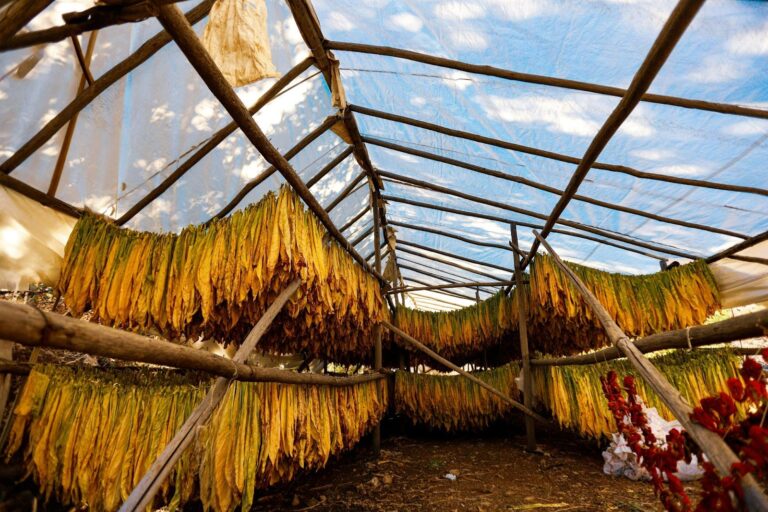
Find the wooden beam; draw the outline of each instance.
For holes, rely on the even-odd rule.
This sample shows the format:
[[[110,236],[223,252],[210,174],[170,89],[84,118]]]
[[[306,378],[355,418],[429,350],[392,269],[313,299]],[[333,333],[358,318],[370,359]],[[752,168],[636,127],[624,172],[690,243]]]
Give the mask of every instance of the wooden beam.
[[[412,247],[434,253],[451,258],[467,262],[473,264],[502,271],[506,273],[511,273],[515,271],[513,269],[501,266],[495,264],[472,259],[456,254],[447,252],[434,248],[403,240],[398,240],[398,245],[402,245],[408,247]]]
[[[236,195],[216,214],[208,221],[222,218],[229,214],[251,191],[270,177],[278,170],[273,164],[260,174],[246,183]],[[284,158],[290,160],[331,128],[335,123],[337,119],[333,116],[329,116],[316,128],[285,153]]]
[[[430,288],[434,285],[433,284],[418,279],[412,276],[400,276],[402,277],[400,285],[400,292],[393,295],[411,293],[412,289],[405,285],[405,280]],[[414,290],[416,291],[430,291],[436,293],[450,296],[464,300],[474,301],[473,297],[460,293],[453,289],[431,289],[429,290]]]
[[[426,262],[415,259],[407,258],[401,254],[397,254],[395,262],[400,269],[402,261],[403,263],[417,265],[419,269],[424,270],[437,271],[440,273],[437,277],[445,279],[449,278],[463,280],[472,279],[476,276],[470,276],[451,270],[447,270],[444,268],[438,268],[434,266],[435,260],[428,257],[426,257],[415,251],[411,251],[411,252],[421,256]],[[498,279],[500,277],[488,274],[489,279]],[[483,288],[481,291],[487,291],[490,293],[495,293],[495,291]],[[470,270],[472,274],[477,272]],[[478,273],[480,275],[485,275],[481,273]],[[406,253],[408,251],[402,251]]]
[[[525,406],[531,408],[534,402],[532,372],[531,374],[527,329],[528,299],[527,294],[523,292],[523,274],[521,266],[521,256],[515,251],[514,258],[514,265],[515,289],[518,308],[518,328],[522,363],[523,383],[523,402]],[[526,415],[525,419],[526,437],[526,447],[528,451],[536,451],[535,426],[532,419]],[[511,245],[518,247],[517,225],[510,223],[511,239]]]
[[[468,282],[461,283],[436,285],[431,285],[416,287],[392,288],[385,292],[389,294],[403,292],[408,292],[422,290],[439,290],[453,288],[473,288],[477,286],[501,286],[514,285],[516,281],[504,280],[500,280],[496,281]]]
[[[557,203],[548,217],[541,232],[541,238],[546,238],[573,197],[592,166],[608,143],[637,105],[692,20],[703,4],[705,0],[680,0],[668,19],[619,103],[597,133],[590,144]],[[539,246],[538,237],[533,243],[528,256],[522,263],[523,269],[532,261]]]
[[[507,245],[488,242],[484,242],[465,237],[448,232],[437,229],[410,223],[403,223],[395,221],[390,221],[390,225],[403,228],[430,233],[454,239],[473,245],[498,249],[510,252],[513,250]]]
[[[189,157],[182,163],[156,187],[134,205],[124,214],[114,222],[118,225],[123,225],[131,219],[153,201],[160,196],[193,167],[218,146],[230,135],[238,129],[237,123],[232,121],[215,133]],[[310,58],[306,58],[295,66],[273,84],[248,110],[253,116],[282,92],[286,87],[311,66],[314,61]],[[313,135],[320,136],[325,130],[319,133],[311,132],[307,137]],[[327,127],[325,122],[331,122],[327,120],[320,126]],[[232,209],[240,202],[232,204]]]
[[[515,223],[520,226],[529,227],[533,229],[541,229],[543,225],[529,223],[493,215],[448,207],[394,196],[382,195],[382,198],[388,201],[396,202],[465,216],[490,220],[505,224]],[[665,259],[660,256],[642,251],[632,247],[628,247],[605,240],[581,233],[558,229],[553,229],[553,233],[589,240],[602,244],[643,255],[655,259]],[[606,232],[619,240],[656,251],[664,254],[677,256],[689,259],[696,259],[700,257],[685,252],[637,240],[611,232]]]
[[[231,380],[223,377],[218,377],[202,401],[197,405],[169,443],[157,457],[120,508],[121,511],[137,511],[146,510],[152,503],[153,499],[188,446],[195,438],[199,428],[203,427],[209,420],[228,390]],[[289,284],[276,298],[261,317],[240,346],[232,360],[236,363],[245,363],[258,342],[267,331],[277,315],[300,286],[302,279],[296,279]]]
[[[75,113],[71,120],[67,123],[67,127],[52,175],[47,194],[50,196],[55,196],[67,158],[76,126],[79,113]],[[90,35],[85,56],[82,55],[82,50],[76,37],[73,37],[73,42],[82,71],[81,77],[77,91],[78,96],[85,88],[87,83],[90,88],[94,81],[90,73],[89,66],[95,47],[98,32],[94,31]]]
[[[456,280],[452,278],[447,277],[416,267],[401,263],[399,266],[402,269],[410,270],[419,274],[437,279],[445,283],[450,284],[462,284],[461,282]],[[496,293],[485,288],[476,288],[477,291],[481,291],[485,293],[490,295],[494,295]]]
[[[109,70],[96,80],[55,116],[39,131],[16,151],[13,155],[0,165],[0,173],[9,174],[40,148],[64,126],[74,115],[82,110],[111,85],[146,61],[171,41],[171,37],[166,31],[162,31],[146,41],[132,54]],[[193,24],[206,17],[215,0],[205,0],[186,13],[187,20]],[[26,2],[15,2],[22,5]]]
[[[138,362],[204,372],[229,379],[253,382],[281,382],[291,384],[310,384],[344,386],[386,377],[380,374],[359,375],[354,378],[342,379],[312,374],[300,374],[285,370],[258,367],[234,362],[230,359],[212,353],[159,339],[155,339],[50,312],[46,312],[25,304],[0,301],[0,337],[26,346],[51,348],[78,352],[133,362]]]
[[[373,214],[373,227],[375,259],[375,263],[374,267],[379,274],[382,272],[382,261],[380,231],[380,227],[377,202],[379,198],[374,182],[374,178],[368,174],[369,196],[369,206]],[[373,332],[374,338],[374,370],[381,370],[383,361],[382,340],[382,325],[376,325]],[[381,425],[377,422],[372,433],[372,442],[374,454],[379,455],[381,446]]]
[[[368,208],[363,208],[359,213],[352,217],[349,221],[339,228],[341,232],[343,232],[350,228],[354,224],[364,216],[370,211]]]
[[[493,279],[499,279],[499,276],[487,273],[468,267],[462,265],[450,260],[440,258],[404,247],[399,246],[398,250],[404,253],[418,256],[427,260],[447,265],[470,272],[475,274]],[[411,261],[405,258],[400,258],[404,261]]]
[[[306,183],[307,187],[311,188],[342,162],[353,152],[353,148],[351,146],[347,146],[341,153],[325,166]],[[343,232],[343,229],[339,230]]]
[[[688,349],[717,344],[728,343],[749,338],[762,337],[768,329],[768,308],[718,322],[650,335],[634,341],[634,346],[643,354],[664,350],[675,349]],[[589,353],[573,356],[557,358],[533,359],[530,364],[540,366],[558,366],[595,364],[624,357],[622,352],[615,346]],[[746,347],[753,355],[757,349]]]
[[[702,450],[721,476],[730,475],[733,464],[740,461],[718,434],[707,429],[702,425],[692,420],[693,409],[682,397],[679,391],[672,386],[667,379],[638,349],[615,322],[608,312],[581,280],[559,257],[542,235],[534,230],[534,235],[545,247],[556,264],[578,290],[603,327],[608,337],[667,406],[685,430]],[[745,500],[750,510],[768,510],[768,500],[755,480],[750,474],[741,479]]]
[[[740,258],[734,255],[739,252],[750,248],[758,244],[768,240],[768,231],[765,231],[742,242],[734,245],[709,257],[705,260],[708,264],[725,258],[740,259]]]
[[[563,197],[564,191],[519,176],[513,175],[454,159],[370,137],[364,137],[365,142],[403,153],[447,164],[465,169],[481,174],[520,184]],[[656,221],[743,239],[748,239],[748,236],[740,233],[656,214],[633,208],[608,202],[574,193],[572,199],[591,204],[611,210],[639,216]]]
[[[382,324],[401,339],[439,363],[462,375],[484,389],[501,398],[504,402],[521,411],[528,416],[545,425],[550,425],[549,421],[524,405],[493,387],[444,358],[417,340],[388,322],[383,320]]]
[[[351,242],[352,245],[355,246],[364,240],[375,231],[375,227],[372,223],[372,225],[359,235],[353,240]],[[374,250],[376,253],[375,249]]]
[[[65,214],[78,218],[83,215],[83,210],[67,203],[55,197],[50,196],[43,192],[19,180],[0,172],[0,184],[25,196],[36,201],[44,206],[48,207]]]
[[[454,60],[396,48],[358,43],[327,41],[325,45],[326,49],[385,56],[409,60],[435,66],[515,81],[581,91],[618,97],[623,97],[627,90],[616,87],[607,86],[580,81],[538,75],[507,70],[491,66],[466,63]],[[643,93],[641,97],[642,101],[691,109],[763,119],[768,119],[768,111],[755,108],[657,94]]]
[[[342,190],[326,208],[326,212],[330,212],[334,209],[348,196],[356,190],[356,188],[367,176],[365,172],[361,172]]]
[[[349,105],[350,110],[362,114],[412,126],[454,137],[459,138],[544,158],[577,165],[580,163],[580,158],[576,157],[509,142],[447,127],[403,116],[356,105]],[[768,189],[712,182],[653,173],[639,170],[625,166],[605,163],[595,162],[591,168],[629,175],[638,178],[718,190],[723,190],[768,196]]]
[[[4,9],[0,11],[0,45],[4,44],[26,25],[34,18],[51,4],[53,0],[18,0],[13,2]]]

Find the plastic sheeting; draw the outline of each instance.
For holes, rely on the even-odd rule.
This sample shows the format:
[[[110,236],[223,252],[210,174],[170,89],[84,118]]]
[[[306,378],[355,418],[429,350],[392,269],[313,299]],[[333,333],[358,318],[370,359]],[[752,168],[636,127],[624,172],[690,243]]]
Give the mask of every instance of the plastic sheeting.
[[[325,38],[397,47],[502,68],[626,88],[675,4],[666,0],[593,0],[585,2],[470,0],[407,2],[392,0],[315,0],[314,4]],[[82,111],[57,197],[116,217],[125,212],[229,119],[175,45],[169,44],[127,77],[118,82]],[[619,98],[469,74],[399,59],[337,51],[348,102],[580,158]],[[598,160],[650,172],[765,188],[768,181],[768,121],[641,102]],[[650,87],[651,92],[768,109],[768,3],[723,0],[705,4]],[[751,235],[768,230],[768,197],[695,188],[593,169],[578,191],[583,195],[653,213]],[[205,221],[267,165],[238,130],[129,224],[132,228],[174,231],[189,223]],[[0,159],[9,156],[73,97],[80,75],[69,40],[44,47],[44,57],[25,79],[14,78],[11,72],[32,50],[0,53],[0,87]],[[362,115],[355,116],[362,133],[564,189],[575,166],[447,136]],[[375,167],[546,215],[558,200],[556,194],[368,144],[368,150]],[[704,257],[739,242],[739,238],[673,225],[574,200],[561,217]],[[313,67],[254,117],[280,151],[286,151],[333,111],[328,85]],[[387,218],[414,226],[434,227],[478,240],[504,244],[509,238],[509,225],[390,201]],[[631,273],[656,272],[658,260],[568,235],[552,234],[549,240],[564,258],[602,269]],[[267,23],[270,48],[276,69],[282,74],[309,54],[284,1],[267,0]],[[93,74],[98,77],[161,29],[154,19],[101,30],[92,63]],[[733,303],[764,298],[766,266],[726,260],[713,266],[726,294]],[[512,269],[512,252],[470,244],[415,229],[397,228],[397,238]],[[385,182],[387,195],[540,224],[542,220],[399,183]],[[63,136],[61,132],[12,174],[41,190],[46,190]],[[328,132],[291,161],[305,181],[347,146],[338,136]],[[311,189],[325,206],[361,171],[352,156]],[[430,292],[412,294],[417,306],[437,310],[472,303],[474,292],[455,290],[468,298]],[[341,202],[330,214],[339,226],[369,204],[365,187]],[[60,23],[60,13],[87,7],[88,1],[58,1],[30,25],[33,30]],[[398,251],[399,256],[421,261],[439,273],[453,272],[456,279],[477,280],[483,276]],[[237,90],[247,105],[253,102],[275,79],[266,79]],[[283,183],[277,173],[247,195],[240,208]],[[344,233],[354,240],[371,225],[368,213]],[[372,235],[357,244],[363,257],[373,253]],[[508,272],[456,262],[505,279]],[[403,271],[406,280],[439,281],[412,271]],[[529,228],[519,230],[523,249],[533,241]],[[765,245],[749,250],[751,256],[767,257]],[[202,34],[204,20],[194,27]]]

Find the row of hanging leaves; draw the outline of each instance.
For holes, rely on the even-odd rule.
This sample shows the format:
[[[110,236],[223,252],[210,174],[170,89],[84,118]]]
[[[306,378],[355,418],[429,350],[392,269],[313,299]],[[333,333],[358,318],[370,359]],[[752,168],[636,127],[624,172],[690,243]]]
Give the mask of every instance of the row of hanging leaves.
[[[371,328],[389,314],[377,281],[356,263],[337,243],[323,241],[325,230],[289,188],[283,187],[277,196],[271,192],[258,202],[226,218],[202,225],[185,228],[179,235],[138,232],[117,227],[103,218],[89,214],[79,220],[67,244],[58,288],[67,305],[76,316],[91,308],[97,320],[113,326],[159,333],[172,339],[202,335],[227,342],[242,339],[284,287],[299,276],[303,283],[275,321],[275,326],[259,344],[264,350],[282,353],[303,351],[307,354],[338,361],[357,360],[371,353],[372,341]]]
[[[635,276],[606,272],[574,264],[568,264],[596,296],[618,324],[630,336],[641,336],[700,324],[721,306],[714,276],[702,259],[691,263],[655,274]],[[555,356],[572,354],[609,345],[609,341],[591,309],[551,257],[540,253],[532,263],[530,285],[523,285],[520,290],[528,299],[528,324],[529,346],[531,350]],[[518,328],[518,309],[517,292],[508,296],[500,292],[481,303],[449,312],[424,312],[400,306],[396,315],[399,328],[449,358],[467,360],[485,350],[505,342],[513,347]]]
[[[59,502],[96,510],[117,510],[199,402],[203,399],[210,382],[195,383],[180,375],[167,372],[125,369],[111,371],[42,366],[31,372],[12,418],[12,427],[6,451],[7,460],[21,450],[27,468],[46,497],[55,496]],[[343,387],[234,382],[206,427],[200,430],[193,445],[188,448],[166,480],[156,502],[176,509],[198,496],[206,510],[230,511],[238,507],[249,510],[256,490],[291,480],[297,472],[322,468],[331,456],[354,446],[365,433],[377,423],[387,409],[387,386],[382,380]]]
[[[407,416],[413,423],[445,431],[478,430],[507,417],[512,411],[511,407],[467,379],[457,375],[412,374],[396,372],[395,405],[398,412]],[[622,359],[587,365],[559,366],[532,366],[532,386],[535,406],[549,411],[560,426],[597,441],[608,439],[615,430],[615,424],[602,391],[600,378],[611,370],[624,375],[634,375],[635,371],[628,361]],[[691,404],[724,388],[727,379],[738,372],[740,358],[727,349],[702,349],[689,352],[678,351],[651,358],[654,364]],[[513,397],[520,397],[515,379],[520,369],[515,362],[488,371],[476,372],[474,375]],[[673,416],[660,399],[641,379],[637,379],[639,394],[649,407],[656,407],[662,417],[671,420]]]

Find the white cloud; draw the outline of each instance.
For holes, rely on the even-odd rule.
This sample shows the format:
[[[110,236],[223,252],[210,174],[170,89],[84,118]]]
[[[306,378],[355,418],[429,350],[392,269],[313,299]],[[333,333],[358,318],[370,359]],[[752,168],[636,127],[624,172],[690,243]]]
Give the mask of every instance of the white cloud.
[[[326,23],[329,29],[342,32],[351,31],[357,28],[355,24],[346,14],[338,11],[332,11],[328,16]]]
[[[455,47],[461,50],[485,50],[488,46],[488,41],[485,35],[481,32],[477,30],[466,28],[458,31],[454,31],[449,34],[451,41]]]
[[[708,170],[701,166],[693,164],[676,164],[653,169],[655,173],[674,176],[700,176],[706,174]]]
[[[723,128],[722,132],[729,135],[741,137],[746,136],[753,136],[765,134],[768,134],[768,122],[754,119],[738,121]]]
[[[686,78],[691,81],[696,83],[709,84],[725,83],[741,79],[746,75],[748,68],[745,62],[738,62],[729,57],[721,55],[711,55],[704,58],[700,68],[688,74]]]
[[[434,8],[434,14],[439,18],[446,20],[453,20],[460,21],[479,18],[484,16],[486,12],[484,7],[480,4],[469,2],[464,2],[453,1],[441,3]]]
[[[542,16],[553,16],[560,10],[559,5],[548,0],[517,0],[513,2],[506,0],[489,0],[488,3],[494,7],[498,16],[510,21],[520,21]]]
[[[649,149],[645,150],[633,150],[628,153],[632,156],[646,160],[659,161],[671,158],[675,156],[675,152],[671,150],[665,149]]]
[[[420,107],[426,105],[427,102],[426,99],[420,96],[415,96],[410,98],[410,103],[414,106]]]
[[[745,31],[730,38],[727,44],[728,50],[735,54],[748,55],[768,55],[768,21],[759,28]]]
[[[472,83],[472,77],[468,74],[464,72],[460,71],[454,71],[446,75],[442,80],[444,84],[451,88],[461,91],[463,91],[469,87]]]
[[[421,30],[423,26],[423,21],[411,13],[402,12],[397,14],[390,16],[388,20],[390,26],[402,30],[412,32],[417,32]]]

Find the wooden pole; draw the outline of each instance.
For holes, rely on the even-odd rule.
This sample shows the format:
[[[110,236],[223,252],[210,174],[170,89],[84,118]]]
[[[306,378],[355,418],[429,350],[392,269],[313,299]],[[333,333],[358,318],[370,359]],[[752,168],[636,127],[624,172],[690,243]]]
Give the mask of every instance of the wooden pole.
[[[444,295],[448,295],[465,300],[472,300],[474,299],[470,296],[459,293],[453,290],[439,289],[435,290],[420,290],[423,291],[433,291]],[[419,284],[424,285],[424,287],[430,288],[434,285],[425,281],[420,280],[409,275],[408,281]],[[413,291],[420,291],[418,290],[414,290],[404,285],[404,280],[403,283],[399,288],[401,294],[406,293],[410,293]],[[392,294],[396,295],[397,293]],[[451,303],[449,304],[456,305]]]
[[[55,196],[66,161],[75,129],[79,113],[78,111],[67,124],[67,128],[64,137],[51,179],[47,193],[50,196]],[[77,91],[78,96],[85,88],[87,83],[89,87],[94,83],[88,67],[90,64],[95,47],[98,31],[95,31],[90,34],[85,56],[82,55],[82,51],[76,37],[73,37],[73,41],[82,70],[83,70]]]
[[[501,140],[443,126],[403,116],[356,105],[349,105],[349,109],[358,113],[420,128],[450,136],[514,151],[533,155],[544,158],[577,165],[581,162],[578,157],[562,154]],[[747,193],[768,196],[768,189],[729,184],[711,182],[703,180],[685,178],[643,171],[620,165],[595,162],[591,168],[628,175],[639,178],[696,187]]]
[[[22,181],[2,173],[0,173],[0,185],[4,186],[40,203],[40,204],[76,218],[80,217],[84,211],[80,209],[55,197],[50,196],[43,192],[29,185]]]
[[[730,475],[732,466],[739,460],[720,436],[691,419],[693,409],[682,397],[679,391],[672,386],[667,379],[638,349],[615,322],[608,312],[581,280],[559,257],[542,235],[534,230],[534,235],[542,243],[558,266],[579,291],[586,302],[602,325],[611,342],[615,345],[667,406],[681,425],[707,456],[722,477]],[[750,510],[768,511],[768,499],[752,476],[748,475],[741,479],[745,500]]]
[[[536,229],[541,229],[542,225],[534,224],[494,215],[453,208],[394,196],[382,195],[382,198],[388,201],[401,203],[474,218],[478,218],[490,220],[505,224],[515,223],[521,226]],[[661,259],[661,256],[642,251],[635,248],[617,244],[609,240],[594,237],[583,233],[558,229],[552,229],[553,233],[584,239],[639,254],[655,259]],[[669,255],[673,255],[689,259],[695,259],[699,257],[676,249],[636,240],[620,234],[606,231],[606,233],[616,239],[630,243],[638,247],[644,247]],[[594,229],[599,232],[599,227]]]
[[[512,250],[509,246],[502,244],[498,244],[490,242],[484,242],[434,228],[431,228],[411,223],[403,223],[395,221],[390,221],[390,225],[418,231],[430,233],[464,242],[472,245],[493,248],[511,252]]]
[[[528,306],[527,295],[523,292],[522,281],[521,256],[515,251],[514,258],[514,263],[515,271],[514,275],[516,283],[515,291],[518,304],[518,320],[523,378],[523,402],[525,406],[531,408],[534,400],[533,397],[532,375],[530,365],[530,361],[527,328],[527,318]],[[526,446],[527,450],[532,452],[537,450],[535,432],[535,426],[532,419],[526,415],[525,419],[526,437]],[[510,224],[511,238],[511,242],[516,248],[518,245],[518,237],[516,224]]]
[[[28,346],[61,349],[133,362],[141,362],[203,372],[231,379],[253,382],[280,382],[292,384],[310,384],[344,386],[377,379],[384,376],[376,374],[361,375],[344,379],[325,377],[312,374],[300,374],[289,371],[245,365],[211,353],[162,340],[155,339],[50,312],[45,312],[29,305],[0,301],[0,339],[5,339]]]
[[[387,56],[419,62],[431,65],[510,80],[575,90],[618,97],[623,97],[628,91],[617,87],[607,86],[580,81],[517,72],[485,65],[471,64],[454,60],[396,48],[357,43],[333,41],[327,41],[325,45],[326,49]],[[768,119],[768,111],[749,107],[662,95],[658,94],[644,93],[641,96],[642,101],[679,107],[763,119]]]
[[[349,156],[353,152],[353,148],[350,145],[341,152],[341,153],[325,166],[315,175],[309,180],[308,180],[306,184],[308,188],[311,188]],[[344,231],[341,228],[340,231]]]
[[[317,217],[329,233],[363,268],[382,282],[385,281],[357,252],[339,231],[323,208],[309,190],[285,157],[275,148],[259,127],[241,100],[208,53],[189,23],[176,5],[158,5],[158,18],[163,26],[171,35],[187,58],[211,91],[222,104],[249,140],[269,163],[275,167]]]
[[[464,287],[472,288],[478,286],[505,286],[516,283],[516,281],[504,280],[498,281],[474,282],[468,282],[452,284],[437,285],[433,285],[417,287],[393,288],[386,291],[387,294],[425,290],[439,290],[453,288],[466,288]]]
[[[76,36],[71,36],[71,40],[73,45],[77,60],[81,69],[84,78],[90,86],[94,81],[94,79],[89,68],[89,60],[84,55],[79,40]],[[91,37],[95,35],[99,32],[95,31],[91,33]]]
[[[375,256],[374,265],[376,271],[380,274],[382,270],[382,262],[380,232],[380,224],[379,220],[376,189],[375,190],[374,181],[369,175],[368,179],[369,191],[369,206],[373,215],[373,225]],[[382,326],[379,324],[374,327],[374,370],[381,370],[383,361],[382,342]],[[373,430],[372,439],[373,451],[378,456],[380,452],[381,444],[381,426],[378,422]]]
[[[350,228],[354,224],[359,220],[367,213],[370,211],[368,208],[363,208],[359,213],[352,217],[349,221],[339,228],[341,232],[343,232]]]
[[[461,368],[438,354],[420,342],[387,321],[383,321],[382,325],[398,336],[401,339],[428,356],[442,365],[455,371],[486,390],[502,399],[504,402],[521,411],[528,416],[545,425],[550,425],[549,421],[529,408],[471,374]]]
[[[679,40],[705,0],[680,0],[673,11],[633,79],[622,99],[602,126],[590,144],[557,203],[548,217],[541,232],[542,238],[546,238],[573,197],[592,166],[614,135],[636,107]],[[535,239],[529,252],[529,256],[522,261],[523,270],[531,262],[539,246],[539,240]]]
[[[13,2],[6,8],[0,12],[0,44],[4,44],[36,16],[50,5],[53,0],[25,0]]]
[[[365,172],[361,172],[340,192],[326,208],[326,211],[329,212],[336,208],[344,199],[352,193],[355,189],[366,177]]]
[[[160,487],[168,477],[173,467],[188,446],[194,439],[198,429],[207,423],[228,389],[231,380],[223,377],[218,377],[200,404],[196,407],[164,450],[155,460],[120,508],[124,512],[145,510],[152,502]],[[296,279],[289,284],[277,297],[258,321],[237,351],[232,360],[237,363],[245,363],[261,337],[265,334],[279,312],[300,286],[302,280]]]
[[[124,214],[114,222],[118,225],[123,225],[127,222],[168,189],[194,166],[224,141],[230,135],[237,130],[237,125],[234,121],[229,123],[214,134],[200,147],[156,187],[134,205]],[[313,61],[311,58],[306,58],[295,66],[273,84],[250,108],[249,112],[254,115],[275,98],[292,82],[312,65]],[[307,137],[314,135],[316,131],[312,131]],[[324,122],[321,126],[326,126]]]
[[[730,343],[737,340],[763,336],[768,328],[768,308],[718,322],[650,335],[639,339],[634,342],[634,346],[643,354],[662,350],[677,349],[686,349],[722,343]],[[534,359],[530,363],[535,366],[557,366],[595,364],[624,357],[622,352],[614,346],[586,354],[558,358],[542,359]],[[752,348],[752,354],[757,349]]]
[[[64,126],[69,120],[114,83],[147,60],[172,40],[168,32],[162,31],[148,40],[127,58],[116,65],[96,80],[55,116],[39,131],[16,151],[13,155],[0,165],[0,173],[9,174],[40,148]],[[185,14],[189,22],[194,24],[207,16],[215,0],[205,0]],[[26,2],[20,1],[14,3],[21,5]]]
[[[400,268],[408,270],[430,277],[441,280],[446,283],[453,284],[460,284],[460,282],[454,279],[419,268],[404,264],[399,264]],[[479,292],[483,292],[492,295],[496,293],[485,288],[476,287],[477,296],[479,301]]]
[[[427,182],[388,172],[379,170],[380,175],[414,186],[443,193],[478,203],[490,206],[535,218],[542,220],[546,220],[548,216],[544,214],[513,206],[502,202],[490,200],[482,197],[472,195],[446,187],[433,184]],[[577,222],[563,219],[558,219],[557,224],[585,231],[608,238],[617,239],[629,243],[640,245],[639,241],[606,230]],[[673,250],[666,250],[665,252],[669,253]]]
[[[564,192],[562,190],[521,177],[490,169],[451,158],[369,137],[364,137],[365,142],[396,151],[447,164],[472,171],[481,174],[520,184],[563,197]],[[740,233],[656,214],[574,193],[572,199],[611,210],[626,213],[669,224],[745,239],[750,237]]]
[[[734,254],[738,252],[752,247],[764,241],[768,240],[768,231],[766,231],[717,253],[705,259],[708,264],[725,258],[739,259]]]

